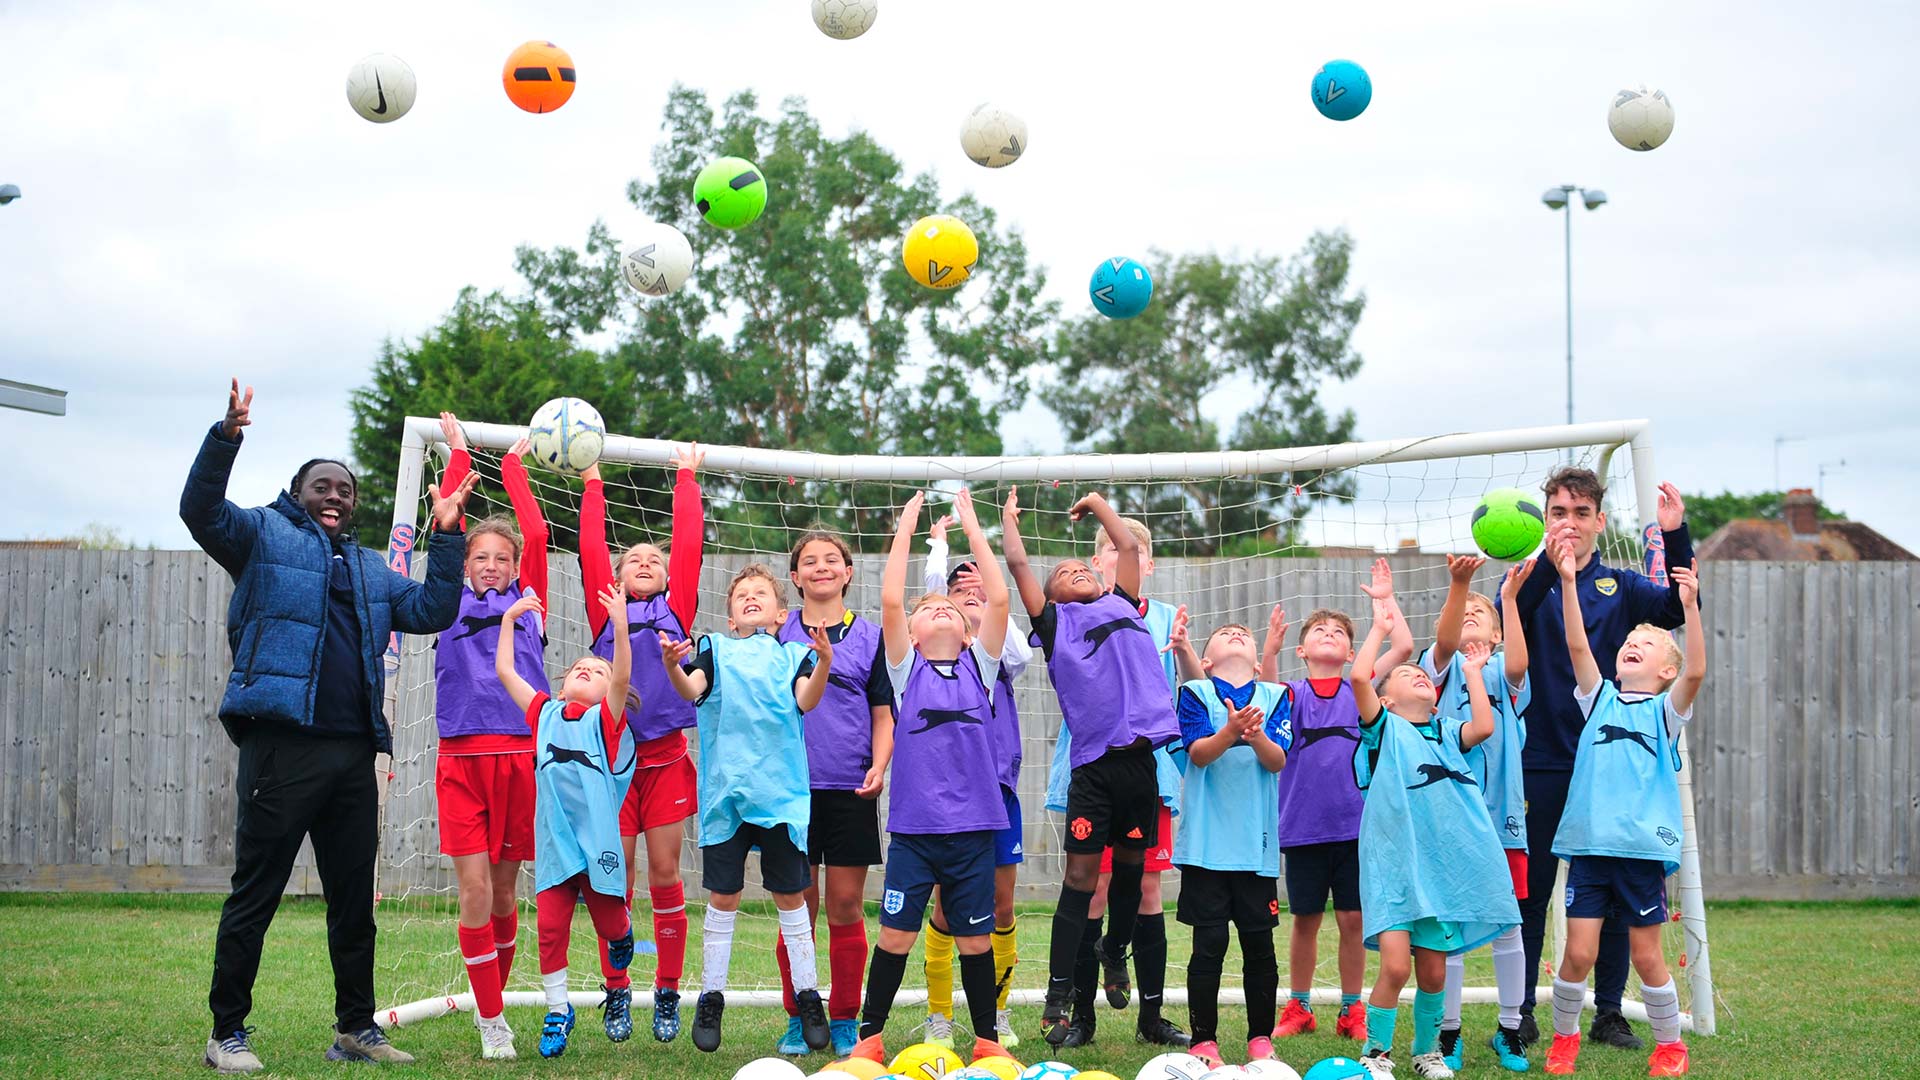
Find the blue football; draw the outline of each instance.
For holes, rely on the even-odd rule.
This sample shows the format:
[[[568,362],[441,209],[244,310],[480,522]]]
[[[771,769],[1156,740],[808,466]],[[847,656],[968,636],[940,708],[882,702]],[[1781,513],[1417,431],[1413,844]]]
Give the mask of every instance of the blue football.
[[[1351,60],[1337,59],[1326,62],[1317,72],[1312,80],[1311,96],[1316,109],[1324,116],[1337,121],[1348,121],[1358,116],[1367,108],[1371,98],[1371,82],[1366,70]]]
[[[1124,257],[1113,257],[1102,261],[1095,270],[1089,286],[1090,297],[1096,310],[1109,318],[1122,319],[1136,317],[1148,307],[1153,293],[1152,279],[1146,268],[1136,260]]]
[[[1369,1075],[1368,1070],[1357,1061],[1343,1057],[1330,1057],[1317,1062],[1303,1075],[1302,1080],[1365,1080]]]

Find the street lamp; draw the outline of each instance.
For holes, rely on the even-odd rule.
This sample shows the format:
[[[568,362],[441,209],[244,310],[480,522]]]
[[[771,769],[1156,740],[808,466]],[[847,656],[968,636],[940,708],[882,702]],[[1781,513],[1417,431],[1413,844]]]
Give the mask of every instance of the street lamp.
[[[1595,210],[1607,202],[1607,197],[1603,191],[1585,189],[1569,184],[1548,189],[1541,197],[1542,202],[1553,211],[1566,210],[1565,251],[1566,339],[1567,343],[1566,364],[1566,384],[1567,388],[1566,421],[1570,426],[1574,420],[1573,397],[1573,372],[1571,284],[1571,204],[1576,193],[1588,211]]]
[[[21,197],[20,188],[16,185],[10,184],[0,184],[0,205],[5,205]]]

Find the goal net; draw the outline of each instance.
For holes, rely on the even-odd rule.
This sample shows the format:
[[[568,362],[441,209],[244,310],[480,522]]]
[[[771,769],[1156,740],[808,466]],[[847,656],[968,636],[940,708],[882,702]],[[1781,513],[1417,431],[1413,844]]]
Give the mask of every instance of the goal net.
[[[1066,517],[1078,495],[1096,489],[1152,530],[1154,571],[1143,587],[1149,596],[1188,606],[1196,639],[1226,621],[1264,628],[1273,604],[1283,604],[1293,621],[1324,606],[1366,616],[1369,604],[1358,588],[1376,555],[1389,557],[1397,596],[1422,647],[1429,642],[1448,584],[1444,555],[1473,550],[1467,522],[1483,493],[1500,486],[1537,492],[1552,469],[1568,461],[1596,470],[1608,486],[1603,561],[1665,573],[1654,514],[1655,477],[1647,422],[1624,421],[1287,449],[1185,454],[961,458],[846,456],[709,446],[702,475],[708,527],[695,633],[724,631],[726,583],[746,562],[764,562],[784,576],[790,544],[804,531],[821,526],[843,535],[856,554],[850,609],[876,616],[883,559],[901,505],[917,490],[934,492],[921,528],[946,509],[946,495],[967,484],[999,551],[997,507],[1017,485],[1029,551],[1037,562],[1092,554],[1096,526]],[[396,638],[389,657],[388,704],[396,740],[385,801],[380,876],[380,982],[388,1023],[472,1008],[454,932],[456,887],[450,860],[439,854],[434,793],[436,731],[431,638]],[[1019,792],[1026,818],[1018,900],[1052,906],[1063,873],[1062,816],[1042,809],[1060,715],[1038,657],[1017,685],[1024,750]],[[644,540],[665,545],[671,535],[672,442],[611,435],[602,460],[611,552]],[[533,484],[551,528],[548,672],[557,677],[590,644],[577,557],[581,482],[531,466]],[[1688,769],[1682,768],[1686,834],[1666,944],[1691,1029],[1711,1033],[1713,1006]],[[442,469],[447,451],[436,419],[410,418],[406,423],[389,560],[401,573],[423,574],[413,543],[427,518],[426,484]],[[750,860],[748,891],[736,937],[728,1003],[778,1005],[777,924]],[[468,518],[511,513],[500,479],[500,455],[526,428],[472,422],[464,425],[480,478]],[[529,863],[521,895],[520,954],[508,988],[510,1004],[540,1002]],[[1015,1003],[1037,1002],[1045,981],[1045,914],[1027,913]],[[577,1006],[598,1004],[600,979],[589,920],[576,919],[572,969]],[[652,984],[651,920],[644,887],[633,900],[640,951],[632,971],[638,1008]],[[701,928],[700,858],[690,820],[681,858],[693,936]],[[1168,1000],[1181,1003],[1186,933],[1170,918]],[[1316,998],[1339,999],[1330,919],[1316,974]],[[1468,957],[1468,1002],[1494,1001],[1487,953]],[[1488,563],[1474,587],[1491,596],[1504,566]],[[910,1004],[923,987],[916,954],[901,999]],[[698,941],[688,943],[687,986],[698,987]],[[1305,676],[1290,647],[1282,652],[1282,678]],[[909,587],[918,587],[926,546],[917,541]],[[1561,920],[1555,917],[1543,965],[1554,964]],[[1223,999],[1238,996],[1238,970],[1230,959]],[[1179,889],[1177,870],[1163,881],[1169,912]],[[878,900],[881,871],[868,876],[868,900]],[[1550,972],[1543,972],[1541,1001],[1550,1001]]]

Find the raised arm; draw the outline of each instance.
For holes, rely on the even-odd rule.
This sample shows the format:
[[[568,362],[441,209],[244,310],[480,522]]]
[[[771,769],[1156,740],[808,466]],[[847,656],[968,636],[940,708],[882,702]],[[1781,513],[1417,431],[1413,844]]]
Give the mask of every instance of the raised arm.
[[[1566,640],[1577,690],[1583,695],[1592,693],[1601,682],[1601,673],[1591,649],[1582,614],[1576,577],[1577,569],[1572,540],[1565,540],[1551,552],[1561,583]]]
[[[947,586],[947,576],[949,569],[949,548],[946,533],[953,520],[952,515],[942,515],[933,522],[929,529],[928,550],[923,569],[923,590],[928,593],[943,592]]]
[[[437,633],[451,626],[458,614],[465,552],[464,534],[461,525],[465,505],[479,477],[471,471],[458,486],[449,490],[443,483],[428,486],[435,539],[429,541],[426,581],[418,583],[378,562],[385,579],[392,628],[400,632],[415,634]]]
[[[1461,729],[1460,742],[1462,751],[1482,742],[1493,735],[1495,730],[1495,716],[1482,674],[1485,665],[1491,654],[1490,646],[1482,642],[1475,642],[1468,645],[1462,654],[1462,673],[1468,692],[1470,711],[1470,721]]]
[[[455,414],[444,410],[440,413],[440,425],[449,449],[449,459],[441,478],[442,484],[451,487],[460,484],[472,469],[471,455],[468,442]]]
[[[662,652],[663,666],[674,689],[685,700],[691,702],[699,700],[708,690],[710,684],[706,671],[687,672],[682,665],[694,650],[692,640],[674,640],[664,632],[657,632]]]
[[[1372,684],[1375,673],[1375,660],[1394,620],[1391,610],[1383,612],[1376,610],[1376,615],[1363,642],[1357,651],[1349,673],[1349,682],[1355,696],[1361,726],[1369,726],[1377,719],[1380,703]]]
[[[1168,645],[1164,651],[1171,650],[1175,658],[1179,678],[1184,682],[1208,678],[1207,672],[1201,658],[1191,642],[1190,631],[1190,618],[1186,604],[1177,606],[1170,632]]]
[[[672,461],[675,472],[671,544],[668,559],[668,606],[685,627],[692,628],[696,616],[704,553],[704,499],[696,474],[704,462],[705,452],[697,443],[689,443],[685,449],[676,453]]]
[[[250,405],[254,390],[249,386],[242,395],[237,378],[232,383],[225,418],[210,429],[191,468],[180,499],[179,515],[197,544],[237,579],[246,566],[258,534],[257,517],[226,499],[226,489],[232,466],[242,441],[241,429],[250,425]]]
[[[520,565],[519,580],[523,591],[535,592],[545,604],[549,599],[549,581],[548,558],[550,532],[531,484],[522,456],[531,446],[524,436],[508,450],[501,462],[502,483],[508,494],[524,544]]]
[[[1385,622],[1389,629],[1386,652],[1378,664],[1384,670],[1413,658],[1415,648],[1411,631],[1394,595],[1391,568],[1384,558],[1378,558],[1373,565],[1370,584],[1361,586],[1363,592],[1373,600],[1375,623]],[[1392,619],[1383,618],[1390,614]]]
[[[1516,691],[1527,673],[1529,665],[1529,648],[1516,601],[1517,593],[1533,570],[1535,560],[1529,559],[1509,568],[1504,575],[1500,589],[1502,630],[1502,644],[1505,662],[1505,673],[1507,684]]]
[[[905,607],[906,583],[912,543],[921,509],[925,500],[924,492],[915,492],[901,510],[883,574],[881,599],[882,629],[888,665],[897,665],[906,659],[911,649],[907,615]]]
[[[592,599],[604,593],[615,581],[606,536],[606,506],[603,483],[596,463],[582,472],[584,487],[579,514],[579,558],[590,640],[597,640],[606,622],[606,615]]]
[[[799,710],[804,713],[810,711],[818,705],[828,685],[830,669],[833,653],[833,645],[824,627],[809,627],[816,657],[813,670],[795,684],[795,697]]]
[[[611,681],[606,699],[612,709],[603,709],[603,714],[616,717],[624,710],[631,681],[632,649],[628,627],[626,598],[623,591],[616,586],[607,588],[598,598],[613,630],[614,653],[610,663]]]
[[[1120,516],[1100,493],[1092,492],[1082,497],[1069,510],[1070,520],[1077,521],[1090,514],[1096,519],[1105,531],[1116,552],[1115,577],[1114,586],[1137,600],[1140,596],[1141,566],[1139,541],[1124,525]]]
[[[1017,501],[1017,489],[1011,487],[1003,511],[1003,540],[1007,569],[1020,593],[1021,599],[1030,617],[1037,617],[1045,610],[1046,602],[1043,588],[1031,567],[1019,530],[1020,507]]]
[[[963,487],[954,496],[954,505],[980,576],[986,604],[978,634],[978,642],[987,655],[998,658],[1003,654],[1007,631],[1010,606],[1010,597],[1005,575],[976,514],[970,491]]]
[[[1464,619],[1464,612],[1473,576],[1486,561],[1483,556],[1457,556],[1449,554],[1446,558],[1449,577],[1449,588],[1435,628],[1432,662],[1434,671],[1444,672],[1458,648]]]
[[[541,612],[543,608],[539,596],[524,592],[502,616],[496,640],[495,673],[519,711],[525,713],[536,696],[538,691],[519,674],[514,665],[514,636],[516,624],[520,616],[529,612]]]
[[[1515,604],[1523,629],[1531,626],[1532,618],[1558,579],[1551,553],[1560,540],[1551,528],[1546,538],[1543,556],[1534,560],[1534,569],[1523,576],[1521,584],[1516,596]]]
[[[1279,655],[1284,647],[1286,634],[1289,625],[1282,604],[1275,604],[1270,613],[1259,666],[1258,677],[1260,681],[1279,683]]]
[[[1707,652],[1698,599],[1697,561],[1685,567],[1670,567],[1669,571],[1680,594],[1684,613],[1684,668],[1671,690],[1669,700],[1675,712],[1684,715],[1690,712],[1706,674]]]

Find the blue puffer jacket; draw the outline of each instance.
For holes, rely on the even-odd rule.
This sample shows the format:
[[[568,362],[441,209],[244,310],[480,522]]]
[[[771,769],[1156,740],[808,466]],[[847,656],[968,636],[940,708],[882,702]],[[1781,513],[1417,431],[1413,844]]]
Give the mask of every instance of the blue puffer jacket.
[[[311,725],[327,615],[329,576],[334,545],[293,496],[284,492],[270,507],[240,508],[225,498],[227,481],[241,441],[225,439],[217,423],[206,437],[183,490],[179,514],[196,541],[236,581],[228,612],[228,635],[234,661],[218,714],[236,742],[242,729],[257,722],[303,727]],[[381,556],[346,539],[339,546],[353,583],[372,728],[380,751],[391,750],[391,733],[383,710],[384,652],[392,630],[413,634],[439,633],[457,618],[465,547],[460,534],[439,534],[430,546],[426,582],[418,583],[391,570]]]

